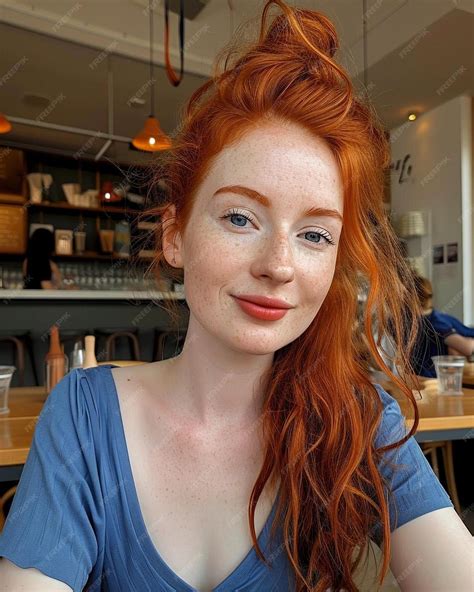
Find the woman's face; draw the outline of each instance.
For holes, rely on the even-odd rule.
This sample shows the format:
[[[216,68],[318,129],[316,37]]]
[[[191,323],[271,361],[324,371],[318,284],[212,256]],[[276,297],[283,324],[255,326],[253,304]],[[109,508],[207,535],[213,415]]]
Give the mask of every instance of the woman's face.
[[[305,129],[293,124],[283,125],[269,122],[248,132],[240,141],[223,149],[214,160],[207,176],[198,189],[189,222],[183,236],[177,235],[175,246],[176,266],[184,268],[184,289],[190,312],[205,330],[228,347],[245,353],[269,354],[292,342],[306,330],[317,314],[332,282],[342,224],[343,198],[342,182],[335,158],[323,140],[314,137]],[[244,309],[235,296],[258,295],[281,299],[292,306],[281,319],[272,320],[257,318]],[[172,265],[173,251],[171,243],[164,239],[165,256]],[[308,209],[322,209],[309,214]]]

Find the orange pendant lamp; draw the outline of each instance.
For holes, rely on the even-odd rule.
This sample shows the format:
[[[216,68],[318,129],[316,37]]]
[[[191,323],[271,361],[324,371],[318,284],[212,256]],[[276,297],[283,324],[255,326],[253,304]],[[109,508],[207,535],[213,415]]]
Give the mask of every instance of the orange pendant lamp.
[[[0,114],[0,133],[7,133],[12,129],[12,125],[11,124],[5,116],[1,113]]]
[[[153,13],[152,0],[149,0],[150,26],[150,56],[149,67],[150,71],[151,93],[150,115],[147,119],[143,128],[132,140],[132,145],[138,149],[151,152],[169,149],[172,144],[171,140],[162,130],[158,121],[154,115],[154,90],[153,67],[153,59],[152,55],[153,47]]]

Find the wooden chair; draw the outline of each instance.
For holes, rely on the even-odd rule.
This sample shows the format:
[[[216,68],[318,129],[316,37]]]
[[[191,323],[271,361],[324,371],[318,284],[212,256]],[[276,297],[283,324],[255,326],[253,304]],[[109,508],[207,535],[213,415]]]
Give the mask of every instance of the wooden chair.
[[[179,332],[175,330],[154,329],[153,361],[160,361],[164,359],[166,345],[170,340],[175,342],[174,355],[179,354],[184,344],[186,332]]]
[[[30,361],[36,386],[39,385],[38,377],[34,357],[33,344],[30,332],[26,331],[18,333],[0,332],[0,341],[6,342],[13,346],[14,350],[14,364],[17,370],[18,382],[18,386],[24,386],[25,380],[25,353],[27,353]]]
[[[9,488],[0,498],[0,532],[2,531],[7,517],[7,514],[5,510],[6,504],[10,499],[12,499],[17,489],[17,485],[16,485]]]
[[[432,441],[421,443],[421,448],[426,457],[430,458],[432,467],[435,474],[440,479],[437,450],[441,450],[442,454],[445,476],[446,474],[447,490],[449,495],[453,503],[455,509],[458,514],[461,514],[461,508],[458,496],[454,470],[453,454],[451,441]]]
[[[130,358],[133,360],[140,360],[141,356],[140,351],[140,345],[138,337],[138,330],[135,328],[110,328],[105,329],[97,329],[94,333],[99,340],[105,338],[105,347],[103,352],[105,355],[105,360],[110,360],[115,358],[116,348],[116,342],[120,339],[127,339],[130,353]]]

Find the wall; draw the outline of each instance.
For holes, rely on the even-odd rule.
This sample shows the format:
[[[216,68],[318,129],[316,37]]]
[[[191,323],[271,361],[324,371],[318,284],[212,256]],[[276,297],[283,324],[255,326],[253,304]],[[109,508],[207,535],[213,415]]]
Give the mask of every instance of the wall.
[[[458,242],[458,262],[443,263],[431,266],[436,308],[453,315],[470,325],[474,323],[473,239],[472,152],[472,96],[461,95],[420,116],[413,122],[407,122],[390,132],[392,151],[391,194],[391,211],[395,220],[404,212],[412,210],[431,211],[431,238],[429,247],[424,249],[424,255],[432,262],[431,246]]]

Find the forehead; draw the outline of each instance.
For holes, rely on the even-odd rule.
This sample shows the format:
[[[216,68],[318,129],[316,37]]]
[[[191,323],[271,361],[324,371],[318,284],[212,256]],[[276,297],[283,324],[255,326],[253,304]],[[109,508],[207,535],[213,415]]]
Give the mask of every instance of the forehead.
[[[246,185],[266,195],[274,202],[301,200],[302,204],[313,204],[335,207],[342,213],[343,203],[342,181],[336,159],[327,143],[321,138],[313,135],[302,127],[295,124],[280,124],[270,123],[249,130],[243,137],[233,144],[226,147],[215,157],[200,190],[210,197],[219,187],[233,183]]]

